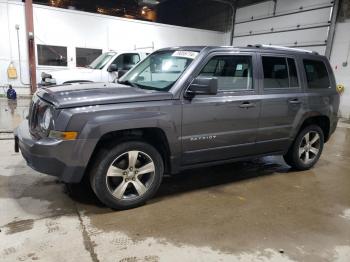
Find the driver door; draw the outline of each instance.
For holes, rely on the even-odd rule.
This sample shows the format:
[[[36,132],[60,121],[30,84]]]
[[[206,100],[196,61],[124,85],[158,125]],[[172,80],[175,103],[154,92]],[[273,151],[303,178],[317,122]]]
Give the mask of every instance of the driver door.
[[[260,109],[260,99],[258,93],[257,77],[256,56],[254,53],[235,54],[229,53],[219,53],[210,55],[204,63],[202,69],[195,75],[200,76],[218,77],[218,93],[215,95],[197,95],[190,100],[188,99],[183,99],[182,132],[181,140],[183,153],[182,164],[187,165],[210,161],[225,160],[237,157],[249,156],[254,154],[254,148],[257,134]]]

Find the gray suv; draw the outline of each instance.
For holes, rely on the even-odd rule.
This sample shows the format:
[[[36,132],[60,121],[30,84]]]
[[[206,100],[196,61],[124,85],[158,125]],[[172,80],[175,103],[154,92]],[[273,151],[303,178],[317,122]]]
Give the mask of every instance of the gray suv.
[[[76,85],[64,85],[41,89],[33,96],[28,119],[15,130],[15,149],[21,151],[29,166],[40,172],[56,176],[66,183],[78,183],[84,178],[89,179],[93,191],[104,204],[115,209],[125,209],[139,206],[154,195],[161,183],[163,174],[174,174],[186,169],[206,166],[269,155],[283,155],[286,162],[295,169],[302,170],[309,169],[318,161],[324,145],[336,128],[339,99],[331,66],[325,57],[309,51],[287,48],[269,47],[257,45],[240,48],[232,47],[185,47],[167,48],[154,52],[120,78],[117,83],[91,83]]]

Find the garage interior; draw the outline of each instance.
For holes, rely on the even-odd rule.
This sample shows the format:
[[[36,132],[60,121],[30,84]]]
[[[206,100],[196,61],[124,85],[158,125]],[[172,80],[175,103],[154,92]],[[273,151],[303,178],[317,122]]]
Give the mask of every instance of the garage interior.
[[[263,0],[156,0],[112,1],[42,0],[36,1],[0,0],[0,218],[0,261],[192,261],[350,261],[350,65],[350,0]],[[14,152],[13,129],[27,117],[32,94],[37,90],[42,72],[84,68],[101,54],[113,50],[129,50],[151,53],[161,48],[175,46],[246,46],[252,44],[263,44],[305,49],[317,52],[330,60],[337,82],[345,87],[340,96],[339,120],[337,129],[325,146],[322,156],[314,168],[302,172],[292,170],[280,156],[266,157],[224,165],[185,171],[175,176],[165,176],[156,196],[140,208],[115,212],[101,204],[87,185],[66,185],[55,178],[37,172],[28,167],[20,154]],[[10,84],[17,91],[17,100],[8,100],[5,96]]]

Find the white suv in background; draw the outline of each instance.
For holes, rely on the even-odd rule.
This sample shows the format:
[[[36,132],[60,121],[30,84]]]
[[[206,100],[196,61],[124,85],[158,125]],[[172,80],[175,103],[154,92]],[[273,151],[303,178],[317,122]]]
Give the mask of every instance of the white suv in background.
[[[130,69],[136,64],[143,59],[148,55],[148,53],[136,52],[119,52],[111,51],[102,54],[98,57],[89,65],[84,68],[65,69],[56,71],[44,72],[41,75],[41,81],[38,86],[46,86],[63,84],[67,83],[90,82],[110,82],[114,81],[117,77],[118,71],[125,71]]]

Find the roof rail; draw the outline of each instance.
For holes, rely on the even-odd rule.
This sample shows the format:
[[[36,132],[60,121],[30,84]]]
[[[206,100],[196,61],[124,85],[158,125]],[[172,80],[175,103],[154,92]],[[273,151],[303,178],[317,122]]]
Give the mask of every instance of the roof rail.
[[[281,46],[273,45],[256,44],[254,45],[247,45],[247,47],[265,48],[267,48],[279,50],[291,51],[302,52],[313,54],[319,54],[318,52],[304,49],[294,48]]]

